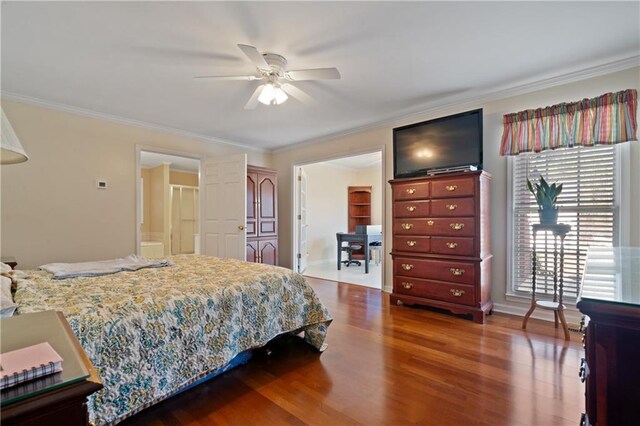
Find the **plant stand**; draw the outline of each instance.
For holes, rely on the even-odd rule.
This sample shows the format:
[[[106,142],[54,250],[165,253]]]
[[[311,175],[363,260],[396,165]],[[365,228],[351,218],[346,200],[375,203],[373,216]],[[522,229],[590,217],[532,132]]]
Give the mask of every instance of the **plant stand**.
[[[572,226],[565,224],[545,225],[539,224],[532,225],[533,235],[532,270],[532,296],[530,308],[523,320],[522,328],[526,329],[527,323],[529,318],[535,309],[538,308],[554,311],[554,322],[556,329],[558,326],[558,320],[560,320],[564,332],[565,340],[570,340],[570,336],[567,323],[564,316],[563,293],[564,251],[564,241],[566,236],[570,230]],[[536,237],[538,232],[551,232],[554,237],[553,270],[553,300],[536,300],[536,282],[537,262]],[[558,237],[560,240],[560,249],[558,252]]]

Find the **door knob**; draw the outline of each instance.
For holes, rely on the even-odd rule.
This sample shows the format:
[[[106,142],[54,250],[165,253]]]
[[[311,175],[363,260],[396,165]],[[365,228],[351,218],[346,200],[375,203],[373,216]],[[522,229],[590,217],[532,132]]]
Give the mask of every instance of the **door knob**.
[[[245,229],[245,226],[243,225],[239,225],[238,228],[241,232],[242,231]]]

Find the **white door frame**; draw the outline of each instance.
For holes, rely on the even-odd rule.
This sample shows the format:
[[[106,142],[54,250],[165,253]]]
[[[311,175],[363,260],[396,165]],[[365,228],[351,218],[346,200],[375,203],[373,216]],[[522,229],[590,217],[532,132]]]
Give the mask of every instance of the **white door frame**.
[[[199,161],[198,182],[198,188],[202,187],[200,181],[203,156],[196,154],[180,151],[145,145],[140,144],[136,144],[135,148],[136,158],[136,170],[135,221],[135,249],[137,255],[141,255],[141,222],[140,220],[142,212],[141,194],[142,190],[141,185],[141,152],[143,151],[194,159]],[[199,191],[198,198],[199,206],[202,202],[202,191]],[[198,232],[201,233],[202,225],[200,222]]]
[[[382,240],[381,279],[381,290],[385,291],[385,267],[387,238],[386,231],[386,196],[387,192],[386,177],[386,145],[378,145],[365,148],[360,150],[336,153],[327,156],[317,157],[313,159],[299,162],[292,163],[292,203],[291,216],[293,220],[291,221],[292,233],[292,257],[291,261],[292,269],[296,271],[297,259],[297,254],[299,250],[299,234],[297,224],[297,212],[299,200],[297,188],[297,181],[298,169],[307,165],[349,157],[352,157],[377,152],[381,152],[382,159],[381,166],[381,189],[381,205],[382,209],[381,222],[383,238]]]

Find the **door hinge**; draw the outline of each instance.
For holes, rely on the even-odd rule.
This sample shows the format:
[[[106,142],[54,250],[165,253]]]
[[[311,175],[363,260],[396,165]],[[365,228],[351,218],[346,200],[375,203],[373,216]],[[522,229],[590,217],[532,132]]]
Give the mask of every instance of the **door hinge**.
[[[298,175],[298,181],[301,181],[302,180],[302,176],[300,175]]]
[[[298,253],[297,256],[298,259],[301,259],[301,253]]]
[[[300,213],[297,217],[298,220],[301,220],[302,218]]]

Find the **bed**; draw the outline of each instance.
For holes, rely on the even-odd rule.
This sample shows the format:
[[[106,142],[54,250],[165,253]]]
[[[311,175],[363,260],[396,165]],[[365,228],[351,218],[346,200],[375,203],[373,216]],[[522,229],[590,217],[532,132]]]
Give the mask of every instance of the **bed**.
[[[19,281],[15,296],[19,314],[48,310],[62,311],[87,354],[101,376],[105,388],[90,397],[88,404],[90,421],[97,425],[114,424],[228,366],[248,351],[263,346],[278,335],[303,332],[305,341],[321,352],[326,348],[325,337],[332,318],[303,277],[289,269],[214,257],[191,255],[178,255],[171,258],[172,266],[146,269],[103,276],[53,280],[48,272],[28,270],[28,278]]]

